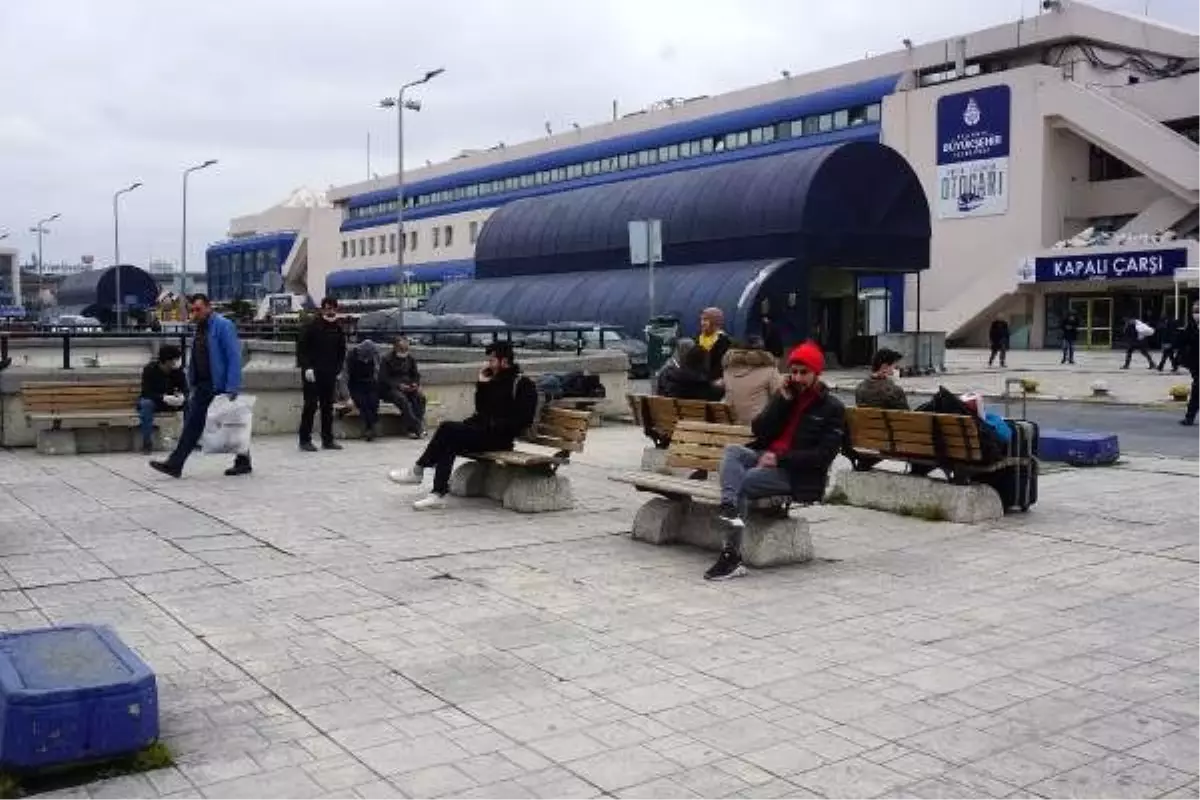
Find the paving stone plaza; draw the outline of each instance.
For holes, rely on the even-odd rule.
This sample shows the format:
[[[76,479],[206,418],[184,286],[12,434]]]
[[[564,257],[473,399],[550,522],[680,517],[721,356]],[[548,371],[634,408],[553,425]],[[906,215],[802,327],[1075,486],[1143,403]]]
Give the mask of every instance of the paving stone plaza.
[[[158,672],[163,734],[178,766],[62,792],[73,797],[597,797],[956,797],[1197,797],[1197,463],[1133,457],[1113,469],[1047,470],[1036,509],[984,527],[931,522],[845,507],[808,508],[817,559],[802,566],[765,570],[719,585],[701,580],[712,553],[632,542],[627,532],[642,497],[606,476],[637,467],[644,439],[633,426],[609,425],[593,431],[585,452],[567,468],[579,505],[571,512],[521,517],[485,500],[457,500],[448,511],[419,514],[407,506],[412,494],[383,480],[387,468],[410,463],[421,443],[391,440],[301,457],[291,437],[256,441],[254,477],[224,479],[224,458],[196,456],[182,482],[153,474],[136,455],[51,458],[25,451],[0,453],[0,612],[5,629],[78,621],[110,623]]]

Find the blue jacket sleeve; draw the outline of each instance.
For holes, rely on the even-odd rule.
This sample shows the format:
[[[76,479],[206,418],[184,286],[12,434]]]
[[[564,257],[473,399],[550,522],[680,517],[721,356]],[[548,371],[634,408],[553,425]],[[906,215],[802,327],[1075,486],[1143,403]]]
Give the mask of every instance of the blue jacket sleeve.
[[[224,362],[226,371],[225,386],[226,393],[235,393],[241,390],[241,348],[235,324],[227,321],[226,325],[222,326],[223,330],[220,345],[223,349]]]

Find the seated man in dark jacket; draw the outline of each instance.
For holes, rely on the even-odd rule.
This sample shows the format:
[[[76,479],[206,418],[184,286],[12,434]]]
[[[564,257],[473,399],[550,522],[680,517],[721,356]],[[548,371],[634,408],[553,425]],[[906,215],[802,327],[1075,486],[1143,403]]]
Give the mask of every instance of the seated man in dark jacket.
[[[469,453],[512,449],[514,440],[534,423],[538,400],[536,387],[531,380],[523,376],[515,360],[512,345],[508,342],[496,342],[486,347],[487,363],[480,372],[475,391],[475,413],[463,421],[450,421],[441,423],[413,468],[403,468],[389,472],[389,478],[395,483],[417,485],[422,483],[425,469],[433,468],[434,472],[432,494],[412,504],[417,511],[444,508],[453,464],[456,457]]]
[[[410,350],[410,343],[406,336],[401,335],[394,340],[392,351],[384,356],[379,366],[379,400],[393,404],[400,411],[402,432],[413,438],[420,438],[423,433],[426,399],[420,388],[421,378],[417,362]]]
[[[787,495],[802,503],[819,502],[824,496],[829,468],[841,449],[844,433],[845,408],[818,379],[824,368],[824,356],[816,343],[804,342],[789,353],[790,376],[751,425],[755,440],[750,446],[730,445],[725,448],[720,467],[721,500],[720,519],[728,528],[725,545],[717,561],[705,574],[707,580],[721,580],[744,575],[740,550],[747,500]]]
[[[157,357],[143,368],[140,393],[137,403],[142,452],[149,455],[153,449],[153,439],[154,419],[156,414],[178,411],[184,406],[187,393],[187,381],[181,366],[182,351],[178,346],[167,344],[160,347]]]

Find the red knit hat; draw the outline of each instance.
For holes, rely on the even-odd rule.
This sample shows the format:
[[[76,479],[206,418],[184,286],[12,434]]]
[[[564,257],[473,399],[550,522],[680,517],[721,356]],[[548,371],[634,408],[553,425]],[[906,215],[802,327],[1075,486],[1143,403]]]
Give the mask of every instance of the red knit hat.
[[[825,366],[825,358],[819,346],[814,342],[810,340],[804,342],[797,346],[790,352],[788,360],[789,364],[799,364],[806,367],[815,374],[823,373]]]

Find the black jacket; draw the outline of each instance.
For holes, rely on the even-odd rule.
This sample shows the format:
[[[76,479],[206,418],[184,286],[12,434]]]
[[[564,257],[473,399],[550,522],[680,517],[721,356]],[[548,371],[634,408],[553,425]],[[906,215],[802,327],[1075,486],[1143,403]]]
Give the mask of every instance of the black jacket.
[[[1194,375],[1200,371],[1200,329],[1194,320],[1189,320],[1185,327],[1178,333],[1177,345],[1180,362],[1186,369]]]
[[[1080,324],[1076,317],[1069,316],[1064,319],[1061,324],[1062,337],[1065,341],[1072,342],[1077,341]]]
[[[706,370],[710,381],[716,381],[723,377],[723,365],[724,357],[731,345],[731,339],[723,330],[718,336],[711,349],[706,352],[696,344],[696,349],[704,354]]]
[[[348,344],[345,333],[338,321],[330,322],[319,316],[305,326],[300,335],[297,345],[297,355],[298,365],[301,370],[313,369],[320,376],[333,379],[341,372]]]
[[[989,341],[993,347],[1008,347],[1010,335],[1010,331],[1008,323],[1003,320],[994,320],[989,327]]]
[[[789,450],[778,458],[779,466],[789,473],[793,497],[800,502],[818,502],[824,497],[829,469],[842,448],[845,431],[845,410],[842,402],[832,395],[823,384],[818,384],[818,397],[803,415],[797,427]],[[776,393],[766,407],[752,422],[751,428],[755,438],[752,449],[765,451],[787,426],[796,398],[788,399]]]
[[[477,382],[475,393],[475,413],[465,421],[469,425],[481,428],[510,442],[533,425],[538,399],[536,387],[531,380],[521,375],[519,367],[514,366],[497,374],[489,381]]]
[[[175,369],[168,373],[163,371],[156,358],[146,365],[142,371],[140,397],[153,400],[158,404],[162,405],[162,401],[165,396],[171,394],[186,395],[188,390],[186,378],[182,369]]]
[[[399,394],[402,385],[419,385],[421,378],[417,362],[411,352],[401,357],[393,350],[383,357],[380,365],[379,376],[379,384],[384,391]]]
[[[655,390],[657,395],[680,399],[712,401],[720,400],[723,395],[722,390],[713,386],[707,375],[685,366],[679,366],[672,359],[660,370],[655,380]]]

